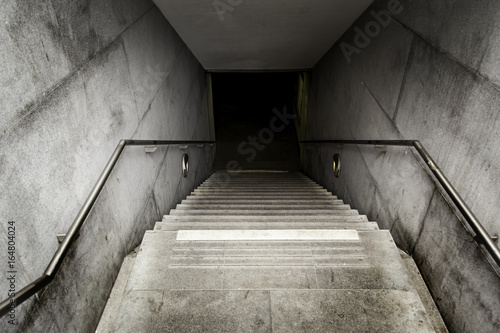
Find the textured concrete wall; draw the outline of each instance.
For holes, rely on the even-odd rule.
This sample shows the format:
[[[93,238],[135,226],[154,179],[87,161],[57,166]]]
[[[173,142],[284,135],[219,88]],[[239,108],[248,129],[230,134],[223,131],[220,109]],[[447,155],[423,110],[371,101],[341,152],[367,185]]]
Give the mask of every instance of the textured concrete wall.
[[[123,138],[148,139],[209,140],[209,127],[204,70],[151,1],[125,0],[117,1],[7,1],[0,3],[0,105],[2,112],[0,119],[0,182],[2,189],[0,204],[0,298],[6,299],[9,285],[5,277],[9,269],[7,265],[8,221],[15,221],[15,286],[17,291],[41,275],[58,246],[56,234],[66,232],[119,140]],[[43,291],[16,309],[15,318],[18,326],[8,324],[9,317],[0,318],[0,331],[47,332],[91,332],[96,326],[123,257],[139,243],[145,230],[151,228],[157,220],[209,174],[213,159],[212,148],[189,147],[191,174],[186,178],[181,177],[181,156],[186,151],[173,147],[159,147],[155,153],[146,154],[142,147],[127,147],[105,188],[53,283]]]
[[[308,139],[418,139],[423,143],[491,234],[499,235],[500,193],[500,125],[500,51],[500,2],[492,0],[480,2],[460,1],[385,1],[378,1],[360,17],[314,69],[308,120]],[[454,332],[500,332],[500,278],[472,238],[455,215],[411,149],[389,147],[386,153],[367,146],[336,146],[305,146],[304,170],[311,176],[385,228],[390,229],[398,245],[413,255],[449,328]],[[342,155],[342,177],[334,178],[332,170],[332,156],[335,152]],[[381,9],[392,12],[392,20],[380,13]]]

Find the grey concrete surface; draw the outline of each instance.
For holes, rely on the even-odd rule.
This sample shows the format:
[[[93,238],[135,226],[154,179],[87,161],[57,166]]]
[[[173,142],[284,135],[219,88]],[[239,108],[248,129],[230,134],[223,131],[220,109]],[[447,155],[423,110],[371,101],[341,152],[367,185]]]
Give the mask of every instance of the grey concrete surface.
[[[331,324],[331,318],[312,318],[326,311],[341,310],[348,303],[353,302],[357,305],[346,310],[346,319],[360,331],[366,331],[370,329],[394,331],[401,328],[400,321],[407,322],[411,315],[416,324],[409,324],[408,329],[421,332],[432,330],[419,299],[409,280],[390,235],[387,231],[371,232],[359,232],[360,242],[332,241],[209,241],[195,241],[188,242],[176,241],[177,232],[147,231],[127,287],[127,293],[114,326],[116,330],[141,322],[145,325],[161,325],[163,330],[171,330],[179,325],[184,325],[177,331],[189,331],[197,328],[196,323],[201,322],[205,308],[194,304],[189,306],[193,293],[211,294],[241,290],[246,292],[282,289],[285,294],[274,301],[281,306],[314,307],[321,306],[323,311],[315,310],[293,319],[279,317],[293,310],[270,312],[274,322],[275,315],[281,325],[291,325],[300,318],[321,327]],[[166,314],[147,307],[144,314],[136,307],[143,303],[139,300],[153,292],[162,300],[148,302],[158,304],[177,304],[179,312],[192,319],[187,321],[178,318],[164,324]],[[240,325],[244,325],[256,315],[255,311],[234,320]],[[223,301],[215,317],[225,316],[231,303]],[[356,314],[363,303],[367,308],[362,321]],[[328,296],[328,304],[318,300],[318,294],[311,289]],[[404,295],[387,297],[395,290],[408,292]],[[399,319],[389,321],[386,313],[394,312]],[[394,302],[399,298],[396,310],[384,302]],[[307,298],[295,301],[294,297],[300,294]],[[373,304],[372,297],[380,300],[381,304]],[[142,321],[144,315],[148,318],[148,323]],[[278,325],[272,331],[281,331]],[[213,321],[206,319],[206,326]],[[174,292],[183,294],[175,297]],[[287,330],[294,333],[296,328]]]
[[[449,54],[474,72],[480,73],[499,86],[500,82],[500,70],[498,66],[498,49],[500,45],[500,36],[498,23],[500,19],[500,4],[494,0],[485,1],[478,3],[464,0],[454,1],[442,1],[438,3],[433,1],[425,1],[417,4],[409,0],[401,0],[403,11],[395,17],[412,30],[416,32],[430,43]],[[378,6],[383,6],[387,1],[376,0]]]
[[[259,216],[243,215],[239,215],[236,213],[226,216],[215,215],[211,216],[173,216],[169,215],[163,217],[163,222],[183,221],[187,222],[198,221],[230,221],[238,219],[238,221],[247,222],[253,221],[258,222],[296,222],[304,220],[308,216],[310,221],[316,222],[321,221],[325,222],[329,221],[333,221],[368,222],[367,217],[363,215],[339,215],[335,214],[321,215],[315,215],[311,216],[305,215],[289,215],[271,216],[263,215]]]
[[[500,92],[497,77],[500,66],[491,53],[499,44],[497,29],[498,3],[491,1],[479,4],[460,1],[439,3],[402,1],[402,12],[394,16],[389,25],[370,38],[370,42],[353,55],[349,64],[342,51],[339,43],[355,44],[357,34],[356,27],[362,29],[376,21],[370,11],[387,9],[388,1],[376,1],[375,5],[361,16],[313,70],[308,116],[307,139],[418,139],[423,143],[491,235],[500,234],[498,195],[500,157],[496,148],[500,142],[498,122]],[[413,255],[449,329],[454,332],[495,331],[498,321],[492,313],[498,306],[499,268],[488,264],[478,245],[467,234],[456,216],[444,214],[442,223],[429,218],[436,203],[445,210],[447,206],[421,161],[411,149],[389,147],[385,153],[366,146],[309,146],[302,147],[304,153],[303,168],[307,174],[372,220],[377,220],[381,228],[390,230],[398,246]],[[335,179],[331,166],[334,153],[342,154],[342,176]],[[471,273],[479,270],[492,277],[487,279]],[[493,292],[495,300],[481,300]],[[464,263],[460,258],[471,256],[470,262]],[[464,238],[450,236],[464,233]],[[448,292],[442,292],[445,284]]]
[[[321,188],[317,185],[312,188],[305,189],[299,186],[295,187],[291,186],[286,186],[288,187],[280,189],[266,188],[261,187],[256,189],[254,188],[243,188],[239,191],[237,189],[225,188],[215,188],[217,187],[209,188],[205,187],[196,189],[191,193],[212,193],[219,192],[217,193],[233,192],[241,192],[245,193],[259,191],[265,191],[273,193],[287,192],[291,191],[301,193],[310,193],[327,192],[327,189]]]
[[[32,112],[63,80],[68,78],[102,49],[107,46],[135,21],[154,5],[151,1],[122,1],[92,2],[85,0],[74,1],[69,4],[56,0],[43,3],[28,3],[24,1],[9,0],[2,2],[0,18],[2,24],[0,36],[2,47],[0,52],[1,84],[1,96],[4,112],[1,122],[0,133],[16,125],[23,117]]]
[[[413,258],[404,252],[400,250],[401,257],[412,282],[413,286],[415,287],[429,317],[429,319],[433,326],[435,331],[439,333],[448,333],[448,330],[427,287]]]
[[[248,230],[255,229],[257,230],[268,229],[278,230],[283,229],[296,229],[300,228],[305,229],[352,229],[368,231],[369,230],[379,230],[378,226],[376,222],[355,222],[351,221],[335,222],[329,222],[325,221],[321,222],[314,222],[308,221],[305,225],[304,223],[305,217],[302,221],[288,222],[261,222],[251,221],[245,222],[238,219],[232,220],[238,222],[199,222],[201,221],[191,222],[182,221],[178,222],[157,222],[155,226],[155,230],[173,231],[180,230],[221,230],[237,228],[248,229]]]
[[[317,1],[310,3],[299,1],[279,1],[271,2],[260,0],[244,3],[240,1],[221,1],[209,2],[197,0],[156,0],[154,1],[207,70],[286,70],[311,68],[373,0],[360,0],[355,2],[343,1]]]
[[[326,204],[313,204],[307,205],[302,202],[298,202],[302,204],[298,204],[287,203],[275,204],[263,204],[253,203],[257,205],[258,209],[268,209],[273,208],[280,209],[295,210],[304,208],[308,207],[311,209],[329,209],[333,207],[344,206],[343,201],[339,200],[337,201],[333,201]],[[181,203],[176,206],[176,210],[195,209],[225,209],[229,210],[234,209],[243,209],[248,208],[249,204],[237,204],[233,203],[224,205],[225,204],[206,204],[200,203],[196,204],[188,203]]]
[[[269,310],[271,305],[270,292],[266,291],[226,290],[222,291],[212,290],[177,290],[173,291],[151,291],[147,292],[141,291],[134,291],[127,294],[125,306],[138,315],[136,320],[130,321],[130,313],[123,312],[111,332],[136,332],[140,331],[155,332],[272,332],[271,325],[271,315]],[[185,308],[193,309],[193,313],[186,313]],[[241,320],[245,317],[249,320]],[[200,311],[196,311],[199,307]]]
[[[273,228],[275,223],[264,225],[254,221],[243,222],[231,215],[218,215],[234,222],[221,230],[215,227],[218,222],[209,222],[205,228],[200,222],[175,221],[177,216],[169,215],[156,224],[155,230],[146,232],[129,279],[112,331],[117,332],[147,331],[158,332],[243,332],[250,331],[281,332],[434,332],[433,327],[405,269],[399,252],[389,232],[374,228],[369,231],[359,223],[344,220],[345,228],[330,229],[331,224],[318,225],[317,230],[309,230],[308,226],[316,217],[304,214],[292,229],[289,221],[287,230]],[[272,204],[262,219],[283,218],[272,214]],[[258,212],[260,205],[246,205]],[[254,175],[249,175],[248,179],[265,179]],[[185,208],[185,212],[190,213],[198,210]],[[305,183],[304,187],[317,185]],[[275,187],[289,186],[284,183]]]
[[[500,305],[500,285],[498,275],[493,272],[487,260],[472,238],[456,220],[455,215],[442,199],[440,194],[436,192],[431,202],[421,235],[421,239],[416,245],[414,259],[419,266],[422,274],[446,323],[462,322],[462,318],[468,318],[468,322],[463,323],[463,331],[489,331],[494,332],[500,330],[500,315],[497,310]],[[440,261],[440,265],[434,266],[430,258]],[[461,300],[460,306],[456,306],[456,298]],[[451,331],[455,330],[454,325],[448,325]],[[446,248],[440,244],[449,244]],[[443,312],[442,309],[451,309]],[[455,297],[449,297],[450,293]],[[469,297],[471,293],[475,297]]]
[[[0,52],[0,105],[4,111],[0,126],[0,180],[3,190],[0,203],[1,239],[7,240],[7,221],[16,221],[16,291],[41,275],[58,247],[56,235],[68,229],[119,140],[123,138],[148,139],[207,140],[209,131],[204,70],[151,1],[76,1],[69,3],[54,0],[40,4],[31,4],[21,1],[4,1],[0,6],[0,40],[3,46]],[[5,317],[0,322],[0,330],[7,332],[86,332],[94,330],[124,256],[139,243],[145,231],[152,228],[157,221],[207,177],[213,164],[214,148],[192,146],[186,150],[173,147],[159,147],[155,153],[146,154],[142,147],[127,147],[54,281],[43,291],[18,308],[16,314],[17,326],[9,325]],[[181,157],[184,152],[190,155],[190,172],[187,178],[181,177]],[[0,290],[7,290],[7,280],[1,279]],[[2,251],[0,259],[7,263],[7,253]]]
[[[376,331],[391,332],[434,332],[426,319],[418,296],[409,292],[390,290],[358,291],[338,290],[325,291],[321,290],[311,291],[296,290],[292,291],[268,290],[178,290],[169,292],[149,291],[130,291],[126,299],[126,306],[130,309],[129,313],[124,313],[111,332],[135,332],[143,330],[150,332],[302,332],[372,332]],[[136,321],[125,320],[131,313],[138,315]],[[365,311],[361,316],[355,315],[361,308]],[[194,311],[188,315],[185,308],[189,308]]]
[[[273,332],[392,332],[434,332],[427,319],[419,298],[413,293],[396,290],[318,290],[314,291],[271,291],[272,303]]]
[[[213,199],[196,196],[191,196],[181,201],[184,204],[215,204],[223,202],[227,202],[233,204],[289,204],[300,202],[304,205],[307,205],[308,202],[313,203],[323,203],[330,204],[328,203],[337,204],[337,197],[326,197],[322,198],[312,197],[292,197],[283,199],[275,200],[275,197],[267,198],[254,198],[245,200],[245,197],[236,197],[232,196],[226,199],[222,198]]]
[[[105,308],[100,318],[99,323],[94,333],[107,333],[111,331],[117,316],[119,312],[119,308],[123,299],[127,283],[138,253],[140,247],[138,247],[127,255],[121,264],[119,273],[113,285],[113,288],[107,300]]]
[[[441,56],[440,52],[419,39],[414,46],[414,61],[409,65],[404,92],[401,98],[400,107],[395,124],[406,137],[421,136],[422,142],[435,158],[459,191],[491,234],[500,234],[500,225],[496,219],[500,209],[497,204],[500,199],[500,194],[497,189],[500,184],[500,170],[494,166],[500,159],[500,155],[497,148],[500,141],[500,129],[497,125],[500,109],[500,91],[488,82],[476,76],[449,58]],[[419,113],[413,112],[418,107]],[[421,85],[423,79],[427,84]],[[439,87],[445,87],[440,92]]]
[[[350,70],[355,72],[357,79],[361,81],[368,93],[375,96],[377,102],[386,113],[389,118],[392,118],[396,110],[399,94],[401,84],[404,76],[406,64],[410,51],[413,35],[409,30],[403,28],[398,22],[393,21],[384,28],[384,32],[372,39],[368,46],[364,48],[362,52],[352,55],[352,67]],[[367,22],[375,20],[371,13],[365,12],[357,22]],[[354,40],[356,32],[348,28],[343,40]],[[334,77],[330,84],[334,86],[339,83]],[[364,29],[363,24],[354,24],[354,26]]]

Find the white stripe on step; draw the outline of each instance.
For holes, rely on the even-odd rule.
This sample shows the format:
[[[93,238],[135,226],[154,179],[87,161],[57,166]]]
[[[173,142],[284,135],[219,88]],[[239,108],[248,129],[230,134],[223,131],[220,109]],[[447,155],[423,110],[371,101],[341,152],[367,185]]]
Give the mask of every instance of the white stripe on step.
[[[260,240],[264,241],[271,240],[322,240],[355,241],[360,239],[356,230],[326,230],[322,229],[320,230],[179,230],[177,234],[177,240],[184,241],[228,241],[251,240]]]

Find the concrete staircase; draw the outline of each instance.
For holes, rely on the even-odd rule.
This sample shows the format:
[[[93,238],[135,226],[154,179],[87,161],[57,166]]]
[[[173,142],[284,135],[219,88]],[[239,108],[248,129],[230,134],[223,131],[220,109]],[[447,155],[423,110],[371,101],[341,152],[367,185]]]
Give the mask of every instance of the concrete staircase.
[[[151,230],[146,232],[111,330],[115,332],[434,332],[433,327],[404,267],[399,253],[388,231],[379,230],[376,223],[370,222],[356,211],[300,173],[276,172],[254,172],[237,174],[215,173]]]

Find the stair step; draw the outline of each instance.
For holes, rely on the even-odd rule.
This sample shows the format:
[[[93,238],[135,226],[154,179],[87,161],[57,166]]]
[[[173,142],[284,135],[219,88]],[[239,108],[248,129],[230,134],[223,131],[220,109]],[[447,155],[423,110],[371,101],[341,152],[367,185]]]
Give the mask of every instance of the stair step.
[[[246,200],[236,199],[215,199],[199,197],[190,197],[190,199],[185,199],[181,201],[181,204],[186,205],[190,205],[194,206],[199,205],[204,205],[206,206],[215,204],[218,205],[224,204],[229,205],[243,205],[247,206],[256,205],[268,205],[273,206],[278,205],[291,206],[291,205],[295,206],[300,205],[306,207],[306,206],[325,205],[339,205],[346,204],[341,200],[329,197],[325,197],[316,201],[306,198],[302,199],[298,198],[286,199],[254,199],[254,198]]]
[[[350,206],[340,202],[335,204],[321,205],[318,204],[314,205],[313,204],[309,205],[277,205],[267,204],[269,205],[262,204],[258,205],[230,204],[178,204],[175,209],[180,210],[186,210],[190,209],[195,210],[200,210],[224,209],[228,210],[247,209],[269,210],[273,209],[288,210],[301,210],[305,208],[318,210],[335,208],[336,207]]]
[[[221,180],[208,181],[201,184],[200,186],[208,186],[206,185],[215,186],[232,186],[253,187],[257,187],[261,186],[266,187],[276,186],[280,187],[281,186],[285,187],[289,186],[296,187],[310,187],[308,186],[317,187],[321,185],[311,181],[297,180],[268,181],[256,179],[245,181],[238,181],[221,179]]]
[[[196,188],[199,189],[233,189],[231,190],[240,189],[244,190],[253,189],[306,189],[323,189],[325,188],[314,183],[304,184],[299,182],[295,183],[286,182],[282,184],[266,184],[268,183],[254,184],[250,183],[246,184],[223,183],[209,184],[203,184]]]
[[[198,211],[244,211],[271,211],[273,210],[281,212],[290,210],[295,212],[298,211],[326,211],[349,210],[351,209],[350,205],[345,204],[325,205],[304,206],[280,205],[210,205],[205,205],[194,208],[194,205],[178,204],[176,208],[171,210],[171,212],[182,211],[187,213],[191,211],[197,212]],[[222,207],[218,209],[216,207]]]
[[[325,196],[329,196],[333,195],[325,190],[271,190],[267,190],[263,191],[259,190],[255,191],[239,191],[223,190],[205,191],[201,191],[195,190],[188,195],[195,196],[212,196],[216,197],[221,196],[229,196],[233,195],[244,196],[271,196],[286,197],[290,195],[299,196],[319,196],[317,197]]]
[[[388,231],[382,231],[356,232],[358,238],[311,240],[247,240],[241,241],[201,239],[197,241],[189,241],[177,240],[178,233],[169,231],[147,231],[142,244],[128,286],[128,290],[180,290],[184,289],[229,290],[246,289],[261,290],[290,289],[315,289],[319,290],[344,289],[381,289],[414,291],[403,266],[397,249]],[[253,255],[249,249],[270,249],[281,250],[285,254],[296,248],[309,253],[309,261],[296,266],[292,264],[278,267],[258,264],[244,267],[232,261],[219,260],[213,264],[190,266],[189,261],[202,251],[220,250],[211,257],[233,257],[234,251],[243,249],[247,252],[242,252],[241,262],[247,253],[248,261]],[[353,263],[345,252],[353,252],[366,259],[359,263]],[[184,255],[185,263],[177,259],[172,267],[172,257],[179,253],[190,253],[192,255]],[[324,261],[325,253],[335,260],[333,264]],[[261,256],[272,258],[273,252],[262,251]],[[212,235],[218,231],[209,230]],[[331,233],[320,229],[321,233]]]
[[[296,182],[301,182],[302,184],[306,184],[310,183],[317,184],[314,180],[306,178],[293,178],[295,177],[281,178],[250,178],[244,179],[240,177],[228,175],[220,175],[215,177],[212,177],[203,182],[202,184],[207,183],[218,183],[222,182],[231,183],[247,183],[252,182],[256,183],[260,182],[265,183],[276,183],[293,182],[298,183]]]
[[[143,332],[145,327],[151,332],[335,332],[346,332],[423,333],[434,332],[425,315],[425,311],[421,305],[418,296],[411,292],[396,290],[278,290],[200,290],[132,291],[127,294],[122,306],[122,310],[116,321],[113,332]]]
[[[314,216],[306,215],[280,215],[268,216],[260,215],[262,216],[250,215],[237,215],[233,214],[224,216],[216,215],[165,215],[162,220],[162,222],[176,221],[197,222],[225,221],[256,222],[300,222],[305,224],[312,222],[368,222],[366,215],[312,215]]]
[[[237,179],[263,178],[273,180],[287,178],[285,179],[292,178],[299,178],[312,180],[300,172],[290,172],[286,171],[280,172],[279,171],[275,172],[269,172],[263,169],[263,172],[259,172],[259,170],[251,171],[253,172],[248,172],[244,170],[243,172],[235,171],[217,171],[207,179],[210,179],[222,175],[228,175]]]
[[[256,229],[323,229],[352,229],[360,231],[379,230],[377,222],[359,222],[355,221],[349,222],[309,222],[305,223],[301,221],[289,222],[274,222],[236,221],[234,222],[226,221],[192,222],[180,221],[175,222],[172,221],[168,222],[157,222],[155,225],[155,230],[171,231],[184,230],[212,230],[243,229],[247,230]]]
[[[311,179],[303,178],[298,178],[276,179],[264,178],[242,179],[237,177],[225,175],[226,176],[222,176],[210,178],[201,184],[217,183],[240,184],[249,184],[253,185],[266,184],[286,184],[290,183],[299,184],[318,184]]]
[[[300,177],[269,177],[259,176],[251,177],[235,176],[227,174],[223,175],[217,175],[208,179],[202,183],[219,182],[225,182],[234,184],[247,183],[280,183],[293,182],[298,183],[296,182],[307,183],[316,183],[312,179]]]
[[[215,179],[212,180],[208,180],[202,183],[201,186],[208,184],[214,184],[219,185],[222,183],[230,185],[251,186],[268,186],[268,184],[273,184],[288,186],[290,185],[295,186],[311,186],[309,185],[319,186],[319,184],[311,180],[301,179],[294,179],[272,180],[271,179],[263,180],[254,179],[243,181],[237,180],[233,177],[224,177]]]
[[[322,198],[280,198],[256,199],[254,198],[250,199],[246,197],[236,197],[234,196],[226,198],[221,198],[215,199],[206,197],[196,196],[188,196],[186,199],[182,200],[182,203],[199,203],[212,204],[210,203],[218,204],[230,203],[247,204],[260,204],[264,203],[273,204],[285,203],[302,204],[307,204],[312,202],[323,203],[333,203],[338,201],[337,197],[331,196],[326,196]]]
[[[224,198],[239,197],[251,199],[252,198],[277,198],[275,197],[284,198],[321,198],[326,197],[331,198],[332,194],[328,192],[320,193],[304,193],[286,192],[281,193],[243,193],[239,194],[223,193],[192,193],[188,198],[193,196],[198,197],[220,198]]]
[[[341,216],[350,215],[357,215],[360,213],[356,210],[352,210],[347,206],[342,205],[339,209],[310,210],[305,209],[296,211],[286,210],[277,210],[263,211],[247,209],[247,210],[186,210],[180,210],[172,209],[169,214],[173,216],[182,215],[243,215],[250,215],[254,216],[263,215],[267,216],[296,215],[325,215],[329,214]]]
[[[309,193],[313,194],[318,193],[316,194],[330,193],[326,189],[318,188],[279,188],[276,187],[272,188],[257,188],[259,189],[253,188],[242,189],[234,188],[236,189],[222,188],[212,188],[208,189],[204,188],[199,188],[195,189],[192,193],[216,194],[219,193],[238,193],[245,194],[260,193],[258,194],[267,193],[289,193],[291,190],[295,193],[299,193],[304,194]]]
[[[359,236],[356,230],[271,230],[220,230],[216,231],[208,230],[194,231],[178,230],[176,241],[289,241],[287,240],[296,241],[328,240],[331,241],[359,241]]]

